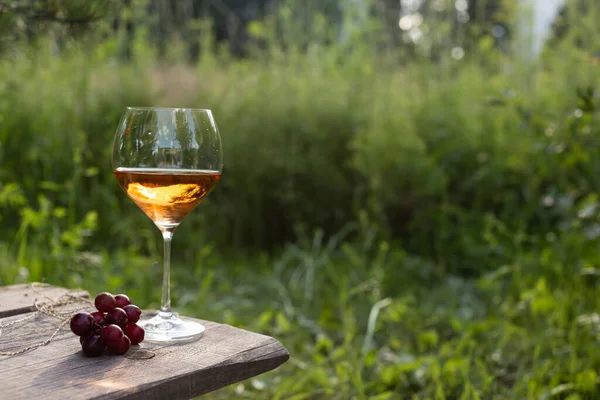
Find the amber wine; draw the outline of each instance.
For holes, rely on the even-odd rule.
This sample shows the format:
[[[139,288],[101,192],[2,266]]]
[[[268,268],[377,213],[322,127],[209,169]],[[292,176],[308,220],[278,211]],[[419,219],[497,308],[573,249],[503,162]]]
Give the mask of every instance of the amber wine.
[[[203,170],[170,169],[148,168],[117,168],[114,173],[119,183],[128,195],[157,226],[164,228],[173,228],[180,224],[184,217],[194,209],[219,181],[221,173],[217,171]]]

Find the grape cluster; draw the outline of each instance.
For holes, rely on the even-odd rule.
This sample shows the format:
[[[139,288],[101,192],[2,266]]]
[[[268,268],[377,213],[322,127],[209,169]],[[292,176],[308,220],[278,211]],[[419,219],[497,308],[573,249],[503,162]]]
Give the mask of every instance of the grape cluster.
[[[93,313],[81,312],[74,315],[70,321],[70,327],[73,333],[79,336],[83,354],[89,357],[94,357],[102,355],[106,349],[115,354],[122,355],[126,354],[132,345],[138,344],[143,341],[145,333],[143,329],[136,324],[140,318],[142,312],[139,307],[132,304],[128,296],[121,294],[115,296],[105,291],[96,296],[94,303],[98,311]]]

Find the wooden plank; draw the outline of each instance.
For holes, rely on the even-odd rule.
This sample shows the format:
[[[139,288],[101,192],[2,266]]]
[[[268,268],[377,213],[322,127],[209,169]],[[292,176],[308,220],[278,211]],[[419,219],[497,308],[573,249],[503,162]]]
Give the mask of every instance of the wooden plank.
[[[207,329],[200,340],[192,343],[171,345],[144,343],[133,347],[126,356],[105,355],[97,358],[87,358],[82,355],[78,339],[65,327],[51,343],[23,355],[11,357],[0,357],[0,379],[3,383],[0,396],[3,400],[39,398],[52,399],[188,399],[272,370],[285,362],[289,357],[288,351],[274,338],[210,321],[200,321]],[[38,314],[33,318],[13,326],[0,335],[0,351],[12,350],[43,340],[55,329],[57,321],[47,315]],[[32,314],[27,314],[0,319],[1,326]]]
[[[39,285],[33,286],[29,284],[22,284],[4,287],[0,287],[0,318],[21,314],[35,310],[33,304],[36,298],[41,301],[47,298],[55,300],[69,291],[68,289],[46,285]],[[87,292],[83,291],[77,291],[73,293],[82,296],[88,296]]]

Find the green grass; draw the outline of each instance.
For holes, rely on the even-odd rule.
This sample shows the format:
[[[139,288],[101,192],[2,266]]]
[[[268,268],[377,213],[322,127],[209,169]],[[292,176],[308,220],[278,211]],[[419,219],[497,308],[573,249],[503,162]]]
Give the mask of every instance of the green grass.
[[[108,41],[94,46],[72,43],[56,58],[44,43],[0,62],[0,285],[34,280],[98,291],[126,291],[139,305],[158,307],[161,274],[159,232],[118,187],[110,169],[110,145],[120,113],[125,105],[168,105],[212,108],[223,136],[226,157],[223,179],[204,203],[178,229],[173,244],[174,305],[185,314],[230,324],[275,336],[291,351],[291,360],[275,372],[234,385],[207,398],[290,399],[600,399],[599,232],[600,171],[598,65],[586,62],[586,52],[564,42],[533,65],[483,49],[461,61],[419,59],[399,65],[364,45],[351,52],[315,44],[306,54],[289,48],[285,56],[276,49],[240,61],[219,53],[206,55],[194,66],[156,61],[152,50],[137,42],[133,62],[114,61],[115,43]]]

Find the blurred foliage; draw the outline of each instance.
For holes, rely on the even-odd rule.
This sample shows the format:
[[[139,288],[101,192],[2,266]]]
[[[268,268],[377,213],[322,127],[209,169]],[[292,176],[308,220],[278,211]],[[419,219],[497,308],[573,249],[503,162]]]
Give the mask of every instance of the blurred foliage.
[[[362,42],[369,41],[371,45],[385,48],[402,46],[414,56],[419,54],[430,57],[445,49],[450,41],[459,41],[464,48],[472,49],[483,38],[490,34],[498,45],[504,45],[509,35],[509,21],[515,17],[516,7],[513,0],[353,0],[347,1],[331,0],[309,1],[281,0],[90,0],[84,1],[62,0],[14,0],[0,3],[0,37],[5,47],[20,41],[31,42],[50,33],[59,46],[66,37],[79,37],[93,28],[97,36],[119,35],[122,48],[121,56],[130,57],[132,41],[141,34],[163,59],[166,55],[173,39],[184,42],[185,52],[189,60],[196,60],[199,55],[206,20],[213,22],[210,31],[217,43],[225,44],[230,52],[237,56],[248,56],[248,45],[257,43],[260,22],[269,21],[275,23],[278,36],[269,36],[270,42],[278,37],[289,45],[305,48],[316,39],[315,35],[305,34],[317,27],[318,37],[328,43],[353,41],[359,37]]]
[[[569,0],[562,9],[552,25],[552,35],[549,40],[548,47],[553,47],[562,43],[569,43],[589,53],[586,55],[590,61],[597,63],[600,49],[598,41],[595,37],[597,32],[593,27],[594,21],[596,21],[600,15],[600,6],[597,2],[586,0]]]
[[[113,134],[124,106],[180,106],[212,108],[225,142],[225,167],[222,180],[203,204],[188,217],[174,235],[173,304],[184,313],[274,335],[288,347],[293,358],[278,371],[243,382],[207,397],[267,399],[597,399],[600,395],[600,326],[598,281],[600,277],[600,110],[598,67],[591,55],[599,32],[594,20],[583,15],[565,36],[557,36],[538,61],[514,54],[511,41],[502,46],[486,21],[476,33],[453,36],[454,18],[426,14],[419,25],[436,52],[429,52],[410,36],[410,29],[390,35],[376,5],[361,23],[331,24],[331,15],[317,8],[301,19],[300,2],[288,1],[246,24],[242,58],[235,47],[224,46],[211,19],[199,18],[185,35],[162,33],[164,49],[158,43],[151,11],[159,2],[133,0],[125,3],[95,3],[70,14],[60,8],[52,19],[93,17],[82,31],[68,32],[68,23],[46,20],[29,40],[26,31],[32,10],[19,15],[1,8],[4,56],[0,61],[0,285],[34,280],[98,291],[125,291],[146,308],[157,307],[160,296],[160,234],[148,219],[121,191],[109,167]],[[364,17],[358,8],[338,9],[340,22]],[[5,28],[7,17],[23,31]]]

